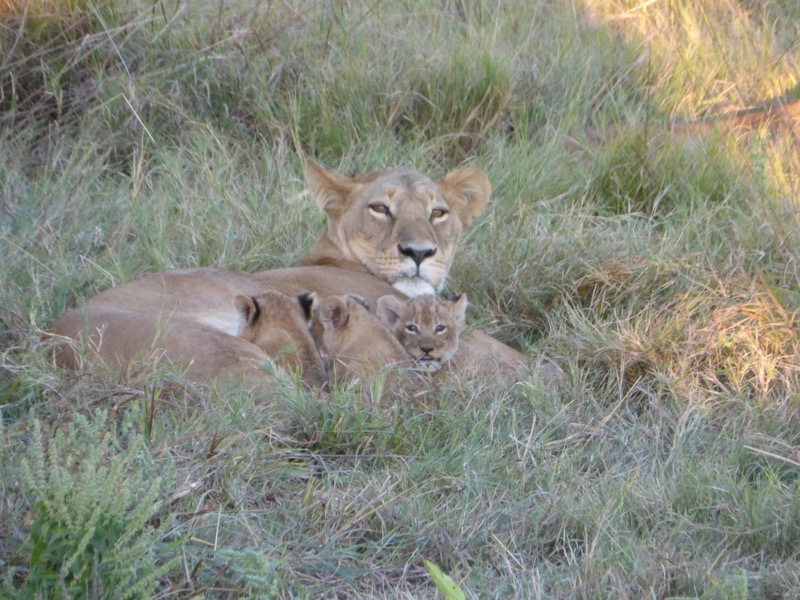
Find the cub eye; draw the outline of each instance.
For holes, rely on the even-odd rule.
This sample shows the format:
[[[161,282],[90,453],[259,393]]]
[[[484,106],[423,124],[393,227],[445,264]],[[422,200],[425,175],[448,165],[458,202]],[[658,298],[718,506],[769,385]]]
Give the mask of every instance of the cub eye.
[[[446,331],[447,329],[447,327],[445,325],[439,324],[437,326],[436,324],[435,331],[437,333],[442,333]]]
[[[417,326],[415,324],[411,323],[406,325],[405,328],[407,332],[416,334],[419,330]]]
[[[368,206],[370,211],[371,212],[376,215],[391,217],[391,212],[389,207],[383,204],[372,204]]]
[[[448,216],[448,211],[440,208],[436,208],[431,211],[431,221],[439,221],[444,219]]]

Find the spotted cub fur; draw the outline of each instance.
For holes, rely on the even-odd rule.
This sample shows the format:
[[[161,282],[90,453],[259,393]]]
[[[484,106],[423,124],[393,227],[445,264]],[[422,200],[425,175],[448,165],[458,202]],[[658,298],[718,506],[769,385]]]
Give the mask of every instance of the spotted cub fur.
[[[408,354],[427,371],[436,371],[452,359],[458,348],[459,337],[466,325],[465,314],[468,303],[465,293],[452,300],[445,300],[436,296],[427,294],[414,297],[404,301],[392,296],[383,296],[377,300],[377,313],[379,317],[395,335]]]

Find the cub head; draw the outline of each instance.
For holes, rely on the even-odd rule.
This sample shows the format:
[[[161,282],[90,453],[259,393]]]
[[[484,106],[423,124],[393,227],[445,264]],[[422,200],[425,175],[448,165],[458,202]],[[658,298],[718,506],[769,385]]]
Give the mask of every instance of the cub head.
[[[465,314],[467,306],[467,295],[463,294],[452,300],[445,300],[433,295],[421,295],[404,301],[390,295],[379,298],[377,305],[377,313],[380,318],[394,334],[409,355],[421,366],[429,371],[436,371],[452,359],[458,348],[459,336],[466,326]]]
[[[394,336],[375,315],[370,312],[362,298],[353,295],[329,297],[321,301],[316,308],[311,328],[311,332],[319,347],[321,352],[327,359],[334,378],[340,381],[358,378],[365,379],[377,373],[387,366],[402,366],[408,362],[408,355]]]
[[[237,295],[234,300],[240,319],[238,336],[260,348],[281,366],[290,372],[300,369],[302,379],[312,385],[323,385],[327,380],[325,365],[309,331],[309,324],[317,299],[314,293],[292,296],[276,291],[269,291],[256,296]]]
[[[304,166],[308,186],[318,204],[328,215],[326,227],[304,263],[310,265],[331,265],[368,271],[410,296],[435,293],[442,289],[449,271],[460,234],[487,205],[491,191],[490,180],[480,171],[473,168],[464,168],[449,173],[438,183],[422,173],[408,169],[387,169],[352,178],[327,170],[310,160]]]

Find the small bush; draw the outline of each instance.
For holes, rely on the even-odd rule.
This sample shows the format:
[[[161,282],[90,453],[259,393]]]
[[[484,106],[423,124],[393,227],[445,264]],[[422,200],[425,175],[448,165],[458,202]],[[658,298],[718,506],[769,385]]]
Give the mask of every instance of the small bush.
[[[107,414],[99,411],[92,421],[78,414],[72,423],[46,441],[41,422],[31,414],[32,436],[28,450],[21,463],[21,485],[30,504],[30,542],[26,549],[27,567],[20,592],[29,596],[38,595],[50,598],[91,597],[150,598],[160,577],[174,566],[169,544],[165,539],[168,523],[158,524],[162,506],[161,498],[164,479],[153,471],[143,437],[133,431],[129,422],[123,422],[119,438],[109,427]]]

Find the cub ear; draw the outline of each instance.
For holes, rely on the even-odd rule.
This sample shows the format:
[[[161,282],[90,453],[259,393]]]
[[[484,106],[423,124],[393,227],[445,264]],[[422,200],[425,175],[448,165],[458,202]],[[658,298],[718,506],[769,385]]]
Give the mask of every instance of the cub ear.
[[[466,294],[464,293],[456,297],[451,301],[453,304],[453,316],[459,331],[462,331],[466,326],[466,311],[468,307],[468,302]]]
[[[345,209],[353,192],[362,186],[351,179],[323,167],[311,159],[306,159],[304,169],[307,186],[320,208],[328,214],[333,219],[339,218]]]
[[[347,324],[349,317],[349,310],[346,301],[340,297],[331,297],[324,300],[319,309],[319,318],[324,327],[336,329],[340,328]]]
[[[459,217],[463,227],[469,226],[474,218],[486,208],[491,194],[491,184],[483,172],[474,168],[464,168],[448,173],[439,184],[446,201],[452,212]]]
[[[309,292],[296,296],[307,322],[311,320],[319,303],[315,292]]]
[[[386,295],[381,297],[377,300],[376,313],[379,319],[389,328],[393,330],[399,318],[404,305],[403,301],[392,295]]]
[[[253,325],[260,315],[260,307],[254,296],[252,297],[241,295],[237,295],[234,299],[234,303],[239,315],[239,334],[246,328]]]

